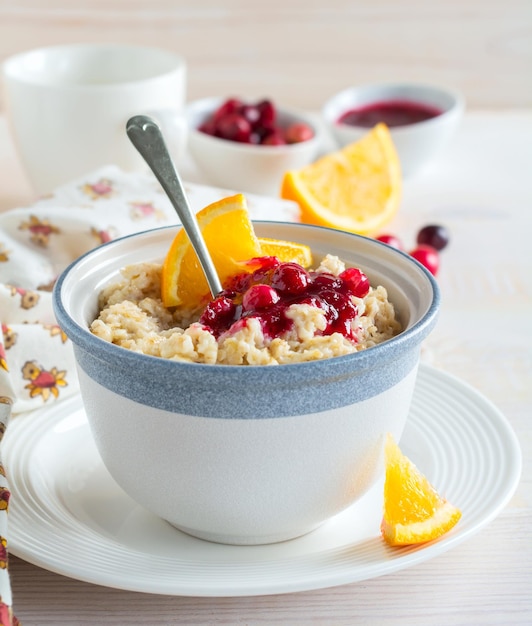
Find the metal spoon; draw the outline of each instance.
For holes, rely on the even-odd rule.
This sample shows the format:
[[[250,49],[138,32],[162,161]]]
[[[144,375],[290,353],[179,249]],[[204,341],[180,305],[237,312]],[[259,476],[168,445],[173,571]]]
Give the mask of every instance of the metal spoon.
[[[126,126],[126,131],[130,140],[151,169],[169,198],[179,217],[187,235],[197,255],[206,278],[213,297],[222,291],[222,287],[214,265],[200,230],[195,216],[189,204],[181,181],[170,155],[159,127],[154,120],[147,116],[139,115],[129,119]]]

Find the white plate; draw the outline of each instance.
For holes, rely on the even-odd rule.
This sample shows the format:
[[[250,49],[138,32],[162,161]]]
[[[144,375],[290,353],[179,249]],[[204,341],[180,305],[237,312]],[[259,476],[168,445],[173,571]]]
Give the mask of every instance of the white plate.
[[[379,533],[382,505],[382,482],[357,503],[308,535],[285,543],[261,546],[236,546],[218,545],[187,536],[138,506],[119,488],[107,472],[95,448],[79,396],[14,420],[6,432],[3,453],[12,492],[10,504],[10,551],[21,558],[52,571],[81,580],[117,588],[163,594],[193,596],[240,596],[294,592],[355,582],[393,572],[431,558],[451,548],[482,528],[504,507],[517,486],[521,469],[521,453],[517,439],[503,415],[483,396],[459,380],[427,366],[421,366],[411,412],[401,443],[402,448],[442,493],[464,513],[458,525],[439,540],[423,546],[396,548],[386,546]]]

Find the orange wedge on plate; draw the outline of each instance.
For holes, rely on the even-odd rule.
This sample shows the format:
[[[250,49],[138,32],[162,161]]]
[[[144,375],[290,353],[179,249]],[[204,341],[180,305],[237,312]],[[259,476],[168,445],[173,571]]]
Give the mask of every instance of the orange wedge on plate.
[[[384,513],[381,525],[381,532],[386,542],[393,546],[417,544],[436,539],[451,529],[459,520],[461,516],[460,510],[442,498],[428,480],[402,452],[389,434],[385,444],[385,458],[386,472],[384,492]]]
[[[399,160],[387,126],[379,123],[360,140],[325,156],[301,169],[287,172],[282,180],[281,197],[298,202],[301,210],[301,218],[304,222],[367,235],[375,233],[391,220],[399,208],[402,184]]]

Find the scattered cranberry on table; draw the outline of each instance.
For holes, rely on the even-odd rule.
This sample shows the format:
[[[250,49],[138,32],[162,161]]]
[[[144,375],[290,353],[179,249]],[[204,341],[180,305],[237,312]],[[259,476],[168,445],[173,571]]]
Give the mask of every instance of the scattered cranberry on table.
[[[399,238],[394,235],[388,234],[384,234],[376,237],[377,240],[382,242],[390,246],[403,251],[403,245]]]
[[[416,240],[417,246],[413,249],[409,251],[409,254],[424,266],[435,276],[439,270],[440,262],[440,257],[439,252],[448,245],[450,237],[448,230],[442,225],[431,224],[421,228],[416,235]],[[399,238],[392,234],[381,234],[375,239],[400,250],[406,250]]]
[[[438,250],[431,246],[425,244],[421,244],[408,253],[418,261],[435,276],[437,274],[439,267],[439,255]]]
[[[431,224],[424,227],[417,234],[417,244],[429,245],[439,251],[443,250],[447,245],[449,241],[449,234],[446,228],[440,225]]]
[[[271,100],[266,99],[253,103],[247,103],[235,98],[229,98],[222,103],[211,116],[200,125],[198,130],[207,134],[223,139],[243,143],[274,146],[298,143],[312,139],[314,135],[312,128],[307,124],[300,122],[295,122],[284,128],[277,123],[277,109]]]

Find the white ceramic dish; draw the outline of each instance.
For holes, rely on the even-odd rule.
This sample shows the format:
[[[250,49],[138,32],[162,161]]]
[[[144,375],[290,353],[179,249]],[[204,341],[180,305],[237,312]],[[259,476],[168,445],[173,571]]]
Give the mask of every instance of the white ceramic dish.
[[[455,90],[423,84],[390,83],[353,86],[340,92],[328,99],[322,109],[322,117],[329,130],[341,147],[358,140],[367,133],[369,129],[346,124],[338,123],[338,119],[349,110],[380,102],[403,101],[422,104],[441,110],[441,115],[425,121],[389,129],[400,160],[403,177],[410,177],[419,171],[441,152],[454,133],[463,115],[465,104],[463,96]]]
[[[310,534],[288,542],[258,546],[231,546],[211,543],[185,535],[137,505],[115,483],[105,469],[92,440],[79,396],[14,419],[4,437],[3,454],[12,492],[10,507],[10,553],[44,568],[80,580],[116,588],[169,595],[198,596],[241,596],[287,593],[351,583],[394,572],[432,558],[456,546],[482,528],[503,509],[517,486],[521,471],[521,451],[516,437],[504,416],[489,401],[468,385],[446,373],[421,365],[410,415],[400,446],[446,497],[462,509],[463,516],[458,525],[439,540],[425,545],[394,549],[386,546],[379,535],[382,501],[382,483],[375,486],[363,499]]]
[[[301,168],[311,162],[317,155],[321,141],[319,129],[310,118],[302,113],[282,109],[278,109],[279,124],[285,127],[295,122],[304,122],[314,130],[314,138],[303,142],[288,145],[268,146],[240,143],[214,137],[196,129],[222,104],[224,98],[207,98],[189,103],[186,108],[188,128],[188,148],[197,166],[210,182],[224,188],[253,193],[278,196],[284,173],[289,170]]]

